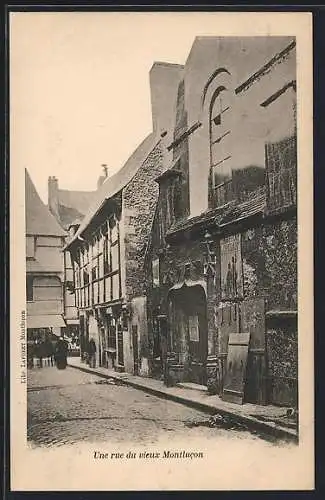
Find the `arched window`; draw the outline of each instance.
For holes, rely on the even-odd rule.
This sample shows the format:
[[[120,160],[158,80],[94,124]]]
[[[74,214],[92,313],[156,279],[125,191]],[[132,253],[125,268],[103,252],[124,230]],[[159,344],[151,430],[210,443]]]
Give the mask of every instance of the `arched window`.
[[[214,93],[210,105],[209,119],[210,143],[210,156],[212,187],[214,194],[215,203],[218,207],[228,202],[231,198],[232,155],[231,146],[231,126],[230,122],[231,110],[229,92],[225,86],[219,86]]]

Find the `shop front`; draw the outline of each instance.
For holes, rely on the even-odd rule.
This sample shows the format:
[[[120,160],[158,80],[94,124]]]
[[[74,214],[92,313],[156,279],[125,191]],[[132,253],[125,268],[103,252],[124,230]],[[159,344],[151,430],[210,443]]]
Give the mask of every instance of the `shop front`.
[[[44,352],[46,358],[47,352],[50,356],[54,347],[59,338],[63,335],[66,324],[62,316],[58,314],[54,314],[50,315],[31,315],[27,316],[27,350],[28,366],[33,367],[33,358],[35,355],[35,345],[40,344],[45,347]]]
[[[98,307],[95,311],[97,339],[98,351],[98,361],[99,365],[110,369],[114,369],[123,371],[124,363],[123,321],[123,317],[121,304],[114,304],[109,306],[107,305]]]

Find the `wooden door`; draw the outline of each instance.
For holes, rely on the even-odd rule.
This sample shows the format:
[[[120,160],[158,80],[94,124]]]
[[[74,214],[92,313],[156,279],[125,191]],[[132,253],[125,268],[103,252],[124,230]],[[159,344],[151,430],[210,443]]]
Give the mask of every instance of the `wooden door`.
[[[218,308],[217,314],[218,336],[218,356],[217,354],[219,368],[220,378],[220,389],[222,393],[224,380],[226,372],[228,345],[229,335],[232,333],[239,333],[239,309],[238,304],[228,304]]]
[[[223,395],[223,400],[231,402],[241,404],[243,403],[245,391],[246,374],[247,358],[248,356],[250,333],[240,333],[238,334],[230,334],[229,336],[227,360],[227,368],[224,382]]]
[[[248,356],[247,367],[246,401],[259,404],[265,404],[267,400],[267,371],[266,360],[265,337],[265,302],[263,298],[256,298],[243,301],[242,306],[242,331],[250,333],[250,347]]]
[[[186,305],[185,309],[186,313],[186,325],[188,333],[190,376],[191,382],[197,383],[201,385],[206,385],[206,363],[208,351],[208,337],[207,318],[205,293],[201,287],[194,287],[190,289],[186,295]]]

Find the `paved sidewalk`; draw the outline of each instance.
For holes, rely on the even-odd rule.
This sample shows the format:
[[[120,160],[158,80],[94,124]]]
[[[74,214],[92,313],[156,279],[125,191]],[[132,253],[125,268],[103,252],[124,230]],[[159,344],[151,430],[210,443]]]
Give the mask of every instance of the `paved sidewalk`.
[[[190,389],[179,387],[166,387],[163,382],[155,379],[131,375],[126,373],[119,373],[109,369],[100,367],[96,368],[91,368],[77,357],[70,357],[68,360],[68,365],[85,372],[92,373],[105,378],[119,380],[125,384],[162,398],[169,399],[206,412],[211,415],[218,413],[222,415],[231,417],[239,423],[243,424],[249,428],[259,431],[266,434],[295,441],[298,440],[298,431],[290,425],[290,422],[286,415],[287,408],[280,407],[269,405],[265,406],[248,403],[241,405],[226,402],[216,395],[210,395],[206,392],[200,390]]]

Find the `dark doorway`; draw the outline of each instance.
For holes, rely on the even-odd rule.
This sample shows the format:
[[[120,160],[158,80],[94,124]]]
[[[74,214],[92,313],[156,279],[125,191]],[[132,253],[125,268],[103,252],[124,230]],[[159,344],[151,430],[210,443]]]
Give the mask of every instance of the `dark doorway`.
[[[206,385],[206,363],[208,351],[207,306],[205,292],[201,286],[196,285],[192,287],[185,286],[173,293],[173,298],[172,333],[172,337],[171,341],[176,352],[180,353],[181,357],[185,355],[188,359],[188,381],[203,385]]]
[[[138,346],[138,329],[137,325],[132,325],[132,339],[133,345],[134,365],[134,375],[139,375],[139,365]]]
[[[155,309],[152,316],[152,334],[153,352],[153,356],[152,377],[155,378],[160,379],[162,374],[162,357],[161,344],[159,326],[159,320],[158,318],[159,310]]]
[[[121,367],[124,366],[124,356],[123,347],[124,349],[123,342],[123,332],[122,325],[120,320],[118,320],[117,323],[117,332],[118,352],[118,363]]]

